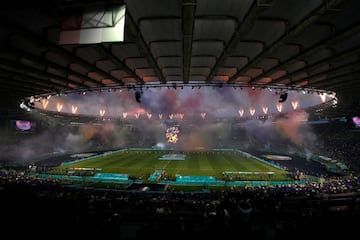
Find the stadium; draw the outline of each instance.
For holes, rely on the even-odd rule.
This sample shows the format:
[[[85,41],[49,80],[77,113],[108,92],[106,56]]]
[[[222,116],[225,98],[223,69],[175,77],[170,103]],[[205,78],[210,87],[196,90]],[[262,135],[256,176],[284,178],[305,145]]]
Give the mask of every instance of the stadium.
[[[47,234],[110,237],[131,240],[151,238],[164,239],[205,238],[228,239],[303,239],[309,237],[335,239],[356,236],[360,217],[359,117],[358,44],[359,3],[353,0],[337,1],[201,1],[197,0],[115,1],[59,0],[53,4],[36,1],[22,5],[11,3],[2,9],[0,71],[1,88],[0,119],[1,210],[4,220],[4,233]]]

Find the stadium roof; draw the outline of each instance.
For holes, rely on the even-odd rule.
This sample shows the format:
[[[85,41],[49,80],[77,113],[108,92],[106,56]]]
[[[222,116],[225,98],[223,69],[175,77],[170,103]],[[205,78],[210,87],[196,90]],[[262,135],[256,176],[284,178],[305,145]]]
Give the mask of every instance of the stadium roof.
[[[308,1],[286,0],[167,0],[96,1],[78,0],[34,1],[25,3],[9,2],[1,8],[0,35],[1,44],[0,55],[0,82],[1,108],[10,103],[19,103],[23,98],[50,93],[97,88],[111,88],[121,86],[145,86],[188,85],[237,84],[247,86],[278,86],[322,89],[336,92],[339,100],[338,107],[326,113],[334,116],[359,114],[360,105],[358,99],[360,68],[360,0],[314,0]]]

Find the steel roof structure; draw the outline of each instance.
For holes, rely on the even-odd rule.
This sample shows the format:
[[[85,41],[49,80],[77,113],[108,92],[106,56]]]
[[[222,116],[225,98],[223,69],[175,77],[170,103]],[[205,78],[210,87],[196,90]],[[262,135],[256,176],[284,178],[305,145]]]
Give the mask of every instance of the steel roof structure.
[[[14,2],[2,7],[0,17],[0,92],[3,108],[8,104],[15,106],[24,98],[35,95],[98,88],[106,88],[140,86],[164,86],[211,85],[215,84],[264,87],[272,86],[321,89],[336,92],[339,99],[339,106],[326,114],[335,116],[359,114],[359,103],[358,99],[360,68],[360,2],[356,0],[313,0],[309,1],[285,0],[146,0],[113,1],[61,0],[44,2],[35,0],[27,3]]]

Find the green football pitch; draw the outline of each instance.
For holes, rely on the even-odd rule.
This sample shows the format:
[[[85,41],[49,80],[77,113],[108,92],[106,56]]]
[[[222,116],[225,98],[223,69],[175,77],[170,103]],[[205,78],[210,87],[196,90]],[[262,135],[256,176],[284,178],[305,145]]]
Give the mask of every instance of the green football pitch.
[[[263,161],[261,161],[253,157],[234,150],[223,151],[221,150],[197,151],[181,151],[159,150],[124,150],[98,155],[67,163],[53,169],[51,173],[63,174],[75,169],[76,171],[96,169],[95,173],[113,173],[128,174],[133,178],[146,179],[157,170],[163,170],[169,179],[174,179],[176,175],[189,176],[213,176],[219,179],[224,179],[229,177],[244,180],[285,180],[288,172]]]

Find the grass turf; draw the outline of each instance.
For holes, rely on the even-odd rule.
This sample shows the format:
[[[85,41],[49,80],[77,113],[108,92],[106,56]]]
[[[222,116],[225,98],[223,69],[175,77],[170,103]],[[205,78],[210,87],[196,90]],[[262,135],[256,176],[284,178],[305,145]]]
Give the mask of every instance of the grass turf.
[[[146,179],[156,170],[164,170],[169,179],[174,179],[176,175],[191,176],[214,176],[219,179],[223,179],[227,176],[222,175],[224,171],[237,172],[274,172],[275,174],[271,176],[267,174],[258,174],[232,175],[243,180],[285,180],[288,172],[274,167],[258,160],[252,157],[245,156],[239,152],[235,151],[218,151],[214,150],[206,151],[182,151],[154,150],[127,150],[101,155],[66,164],[53,169],[50,173],[61,174],[65,174],[69,169],[78,168],[95,168],[102,169],[95,172],[106,173],[117,173],[128,174],[134,178]],[[166,154],[185,154],[185,160],[158,160]]]

